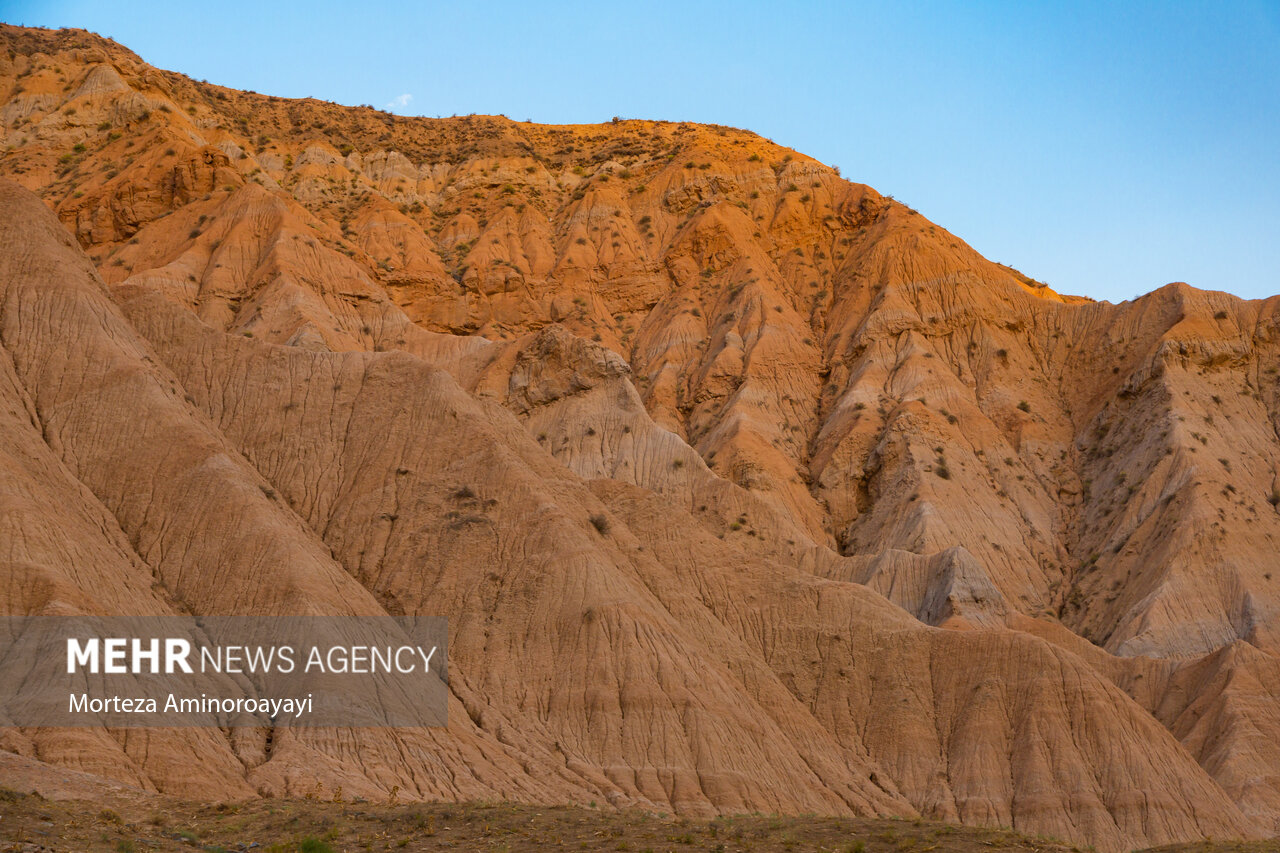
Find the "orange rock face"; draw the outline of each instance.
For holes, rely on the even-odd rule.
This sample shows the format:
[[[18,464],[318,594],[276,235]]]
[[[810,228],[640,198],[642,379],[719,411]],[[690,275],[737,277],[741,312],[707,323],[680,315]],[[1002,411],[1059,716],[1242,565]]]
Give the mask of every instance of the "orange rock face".
[[[1121,306],[1065,296],[985,258],[914,211],[810,159],[739,129],[641,121],[556,128],[481,116],[432,120],[226,90],[154,68],[118,45],[83,32],[0,28],[0,346],[0,611],[9,634],[40,613],[282,614],[298,610],[450,622],[450,727],[418,730],[0,729],[10,768],[68,768],[140,788],[213,799],[342,790],[347,797],[601,802],[693,814],[763,811],[908,815],[1017,827],[1114,850],[1207,837],[1269,837],[1280,831],[1280,305],[1173,284]]]

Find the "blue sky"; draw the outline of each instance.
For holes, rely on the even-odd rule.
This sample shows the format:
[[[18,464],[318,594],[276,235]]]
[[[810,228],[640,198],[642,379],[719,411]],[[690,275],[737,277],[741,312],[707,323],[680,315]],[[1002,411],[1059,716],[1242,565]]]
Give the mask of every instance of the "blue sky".
[[[1010,264],[1062,291],[1121,301],[1176,280],[1256,298],[1280,293],[1280,1],[1209,3],[672,3],[297,3],[121,3],[0,0],[0,20],[28,25],[85,27],[116,39],[156,65],[222,84],[284,96],[310,96],[422,115],[489,113],[553,123],[598,122],[615,116],[711,122],[744,127],[817,158],[913,206],[993,259]]]

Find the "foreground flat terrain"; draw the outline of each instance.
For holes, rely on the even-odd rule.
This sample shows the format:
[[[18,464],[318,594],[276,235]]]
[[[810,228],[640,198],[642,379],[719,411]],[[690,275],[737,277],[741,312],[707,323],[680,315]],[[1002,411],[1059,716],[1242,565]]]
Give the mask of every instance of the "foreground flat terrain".
[[[1036,851],[1048,853],[1081,849],[1057,842],[1033,839],[1008,830],[988,830],[922,821],[746,815],[704,820],[677,819],[660,813],[498,804],[414,804],[328,803],[306,800],[271,800],[213,805],[172,802],[160,807],[105,809],[98,803],[51,801],[0,789],[0,850],[113,851],[145,850],[266,851],[451,850],[536,851],[551,849],[602,851],[884,851]]]
[[[0,788],[0,851],[262,850],[319,853],[326,851],[397,850],[422,851],[451,850],[539,851],[547,849],[598,851],[840,851],[844,853],[963,853],[992,850],[1049,853],[1083,850],[1056,840],[1030,837],[1005,829],[985,829],[917,820],[826,818],[806,816],[740,815],[707,820],[678,819],[659,813],[556,806],[544,807],[507,804],[414,804],[328,803],[310,800],[271,800],[212,805],[176,802],[117,810],[82,801],[53,801]],[[1153,849],[1149,853],[1261,853],[1280,850],[1280,840],[1257,842],[1210,842]]]

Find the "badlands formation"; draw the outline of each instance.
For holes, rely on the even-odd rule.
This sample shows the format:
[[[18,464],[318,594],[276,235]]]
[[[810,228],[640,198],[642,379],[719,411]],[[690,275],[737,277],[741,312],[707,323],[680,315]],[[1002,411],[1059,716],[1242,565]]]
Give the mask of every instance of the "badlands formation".
[[[559,128],[485,116],[427,119],[235,91],[154,68],[123,47],[83,31],[0,28],[0,602],[9,639],[35,614],[101,614],[320,613],[450,621],[447,729],[0,729],[10,788],[71,772],[179,797],[212,800],[341,792],[347,797],[613,804],[693,816],[747,812],[891,815],[1010,827],[1113,850],[1204,838],[1268,838],[1280,828],[1280,305],[1172,284],[1120,306],[1065,296],[978,253],[904,204],[749,132],[717,126],[630,120]]]

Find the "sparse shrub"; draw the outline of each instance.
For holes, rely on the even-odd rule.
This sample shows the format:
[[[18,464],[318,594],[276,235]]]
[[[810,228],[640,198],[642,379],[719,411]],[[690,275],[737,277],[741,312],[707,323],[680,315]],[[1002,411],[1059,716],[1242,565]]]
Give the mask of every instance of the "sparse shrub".
[[[592,514],[589,519],[593,527],[602,535],[608,534],[610,527],[609,519],[604,514]]]
[[[1017,408],[1022,411],[1029,413],[1031,410],[1030,404],[1025,400],[1019,402]]]
[[[309,836],[301,840],[298,848],[301,853],[334,853],[333,849],[329,844],[314,837]]]

